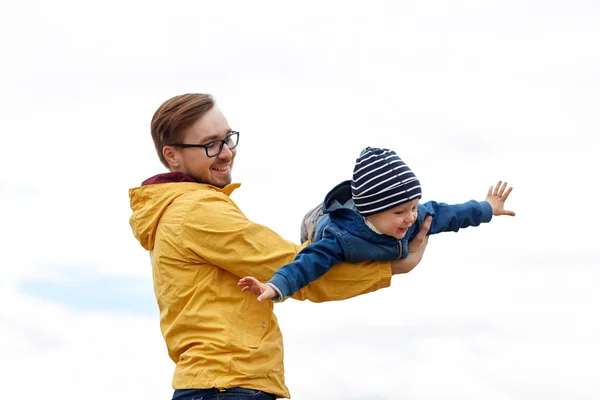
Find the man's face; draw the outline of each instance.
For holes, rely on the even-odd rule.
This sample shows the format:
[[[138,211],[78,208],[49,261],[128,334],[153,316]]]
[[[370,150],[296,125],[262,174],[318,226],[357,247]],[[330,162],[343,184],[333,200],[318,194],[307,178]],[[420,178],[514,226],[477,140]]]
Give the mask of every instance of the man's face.
[[[419,202],[419,198],[377,214],[372,215],[366,218],[381,232],[386,235],[391,236],[399,240],[403,238],[406,234],[408,229],[417,219],[417,206]]]
[[[172,171],[184,172],[197,182],[208,184],[221,188],[231,183],[231,172],[237,149],[230,149],[224,144],[221,153],[214,157],[208,157],[205,148],[179,148],[168,146],[173,151],[174,163],[170,163]],[[231,128],[221,111],[217,108],[213,108],[201,118],[183,132],[181,139],[182,144],[207,144],[216,140],[222,140],[231,134]],[[220,146],[221,142],[215,145]]]

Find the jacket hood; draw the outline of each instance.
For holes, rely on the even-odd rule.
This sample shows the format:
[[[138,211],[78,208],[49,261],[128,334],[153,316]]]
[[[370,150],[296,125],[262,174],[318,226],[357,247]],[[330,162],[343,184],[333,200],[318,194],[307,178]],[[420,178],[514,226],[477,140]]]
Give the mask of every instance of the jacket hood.
[[[159,221],[169,206],[180,197],[189,193],[202,189],[213,188],[211,189],[222,191],[229,195],[240,184],[233,184],[221,189],[209,185],[198,183],[184,173],[176,172],[167,173],[156,175],[144,181],[140,187],[129,189],[130,205],[132,212],[129,222],[135,237],[146,250],[153,250],[156,231]]]
[[[343,208],[354,209],[354,203],[352,199],[351,186],[351,181],[347,180],[339,184],[332,189],[326,196],[323,205],[323,212],[328,213],[337,209]]]
[[[162,173],[149,178],[142,182],[142,186],[154,184],[168,183],[185,182],[196,182],[186,174],[181,172],[170,172],[168,173]]]

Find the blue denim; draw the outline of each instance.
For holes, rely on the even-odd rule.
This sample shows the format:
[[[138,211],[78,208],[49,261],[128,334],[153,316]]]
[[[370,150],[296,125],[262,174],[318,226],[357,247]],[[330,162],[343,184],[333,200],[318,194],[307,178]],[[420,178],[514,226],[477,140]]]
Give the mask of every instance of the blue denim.
[[[282,298],[289,296],[327,272],[333,265],[343,261],[357,263],[368,260],[383,261],[390,261],[408,256],[408,244],[419,232],[426,217],[432,215],[432,221],[428,235],[444,232],[456,232],[460,229],[491,221],[493,212],[489,203],[472,200],[462,204],[451,205],[430,201],[423,204],[418,204],[417,219],[409,228],[403,239],[398,240],[390,236],[377,234],[366,225],[362,216],[354,209],[349,180],[338,185],[327,195],[323,207],[324,216],[316,224],[316,241],[302,250],[292,263],[285,265],[275,272],[269,283],[277,288]]]
[[[213,388],[211,389],[185,389],[175,390],[172,400],[274,400],[275,396],[271,394],[253,389],[239,388],[231,388],[222,390]]]

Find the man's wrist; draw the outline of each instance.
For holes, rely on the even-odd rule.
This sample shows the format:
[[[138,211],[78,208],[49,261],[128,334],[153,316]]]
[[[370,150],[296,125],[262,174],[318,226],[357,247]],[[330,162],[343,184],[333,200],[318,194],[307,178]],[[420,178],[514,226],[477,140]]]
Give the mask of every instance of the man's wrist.
[[[406,259],[399,259],[391,261],[391,265],[392,275],[404,274],[410,272],[417,265],[413,261],[414,256],[409,255]]]

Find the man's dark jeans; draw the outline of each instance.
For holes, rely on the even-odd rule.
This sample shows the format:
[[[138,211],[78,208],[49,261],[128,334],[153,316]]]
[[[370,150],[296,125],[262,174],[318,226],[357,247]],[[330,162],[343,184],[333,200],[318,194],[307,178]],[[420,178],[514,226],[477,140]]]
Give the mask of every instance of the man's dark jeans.
[[[223,390],[215,389],[191,389],[175,390],[172,400],[274,400],[276,396],[260,391],[251,389],[239,388],[232,388]]]

